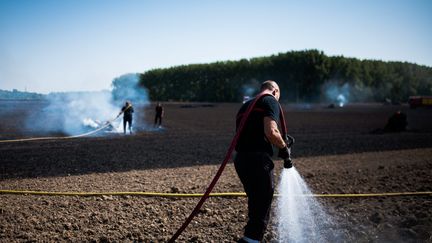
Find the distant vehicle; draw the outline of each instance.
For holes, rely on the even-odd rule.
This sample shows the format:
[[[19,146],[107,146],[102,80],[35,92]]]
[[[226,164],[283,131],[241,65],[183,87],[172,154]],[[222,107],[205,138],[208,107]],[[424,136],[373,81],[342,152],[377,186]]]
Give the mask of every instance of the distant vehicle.
[[[432,96],[410,96],[408,102],[410,108],[425,107],[432,107]]]

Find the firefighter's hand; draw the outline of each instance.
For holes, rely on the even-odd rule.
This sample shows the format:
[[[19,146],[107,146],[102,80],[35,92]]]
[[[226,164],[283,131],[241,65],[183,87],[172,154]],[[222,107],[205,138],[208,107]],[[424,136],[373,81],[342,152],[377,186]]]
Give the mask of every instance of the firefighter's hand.
[[[286,147],[279,149],[278,157],[282,158],[283,160],[290,159],[290,148],[289,150],[288,146],[284,146]]]

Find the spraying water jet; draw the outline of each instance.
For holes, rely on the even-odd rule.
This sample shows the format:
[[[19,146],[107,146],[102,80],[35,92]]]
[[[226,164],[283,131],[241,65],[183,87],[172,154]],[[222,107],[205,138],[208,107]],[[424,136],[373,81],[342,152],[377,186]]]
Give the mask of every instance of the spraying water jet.
[[[277,224],[278,242],[336,242],[341,240],[338,235],[337,228],[333,225],[333,220],[326,212],[320,203],[313,197],[310,189],[299,173],[293,165],[291,160],[284,160],[284,168],[281,173],[278,188],[279,195],[276,208]],[[337,231],[330,231],[334,229]]]

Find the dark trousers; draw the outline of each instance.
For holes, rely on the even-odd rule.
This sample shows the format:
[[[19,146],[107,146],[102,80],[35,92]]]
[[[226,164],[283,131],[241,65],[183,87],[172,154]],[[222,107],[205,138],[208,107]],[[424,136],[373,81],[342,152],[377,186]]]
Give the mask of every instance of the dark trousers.
[[[128,123],[128,127],[130,132],[131,132],[132,122],[132,118],[126,117],[128,118],[124,118],[123,121],[124,134],[125,132],[126,134],[126,123]]]
[[[273,171],[274,165],[270,157],[267,153],[257,152],[241,152],[236,155],[234,162],[237,173],[242,183],[248,198],[248,215],[249,219],[245,228],[245,236],[255,240],[261,241],[264,235],[269,219],[274,190],[274,178]]]
[[[162,122],[162,116],[158,115],[156,115],[155,118],[154,124],[156,127],[158,120],[159,122],[158,126],[159,125],[160,126]]]

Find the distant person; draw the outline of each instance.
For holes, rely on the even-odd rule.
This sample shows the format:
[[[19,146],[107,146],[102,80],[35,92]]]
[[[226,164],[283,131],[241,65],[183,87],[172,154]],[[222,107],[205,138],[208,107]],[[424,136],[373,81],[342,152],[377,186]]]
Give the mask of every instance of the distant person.
[[[124,106],[122,108],[120,113],[119,114],[120,116],[123,112],[123,124],[124,134],[126,134],[126,125],[128,122],[128,126],[130,134],[132,134],[132,123],[134,110],[132,105],[131,102],[127,101],[126,101]]]
[[[406,114],[405,114],[400,111],[396,111],[388,120],[388,121],[384,129],[384,132],[401,132],[406,130],[407,122],[407,118]]]
[[[259,98],[245,123],[236,146],[237,153],[234,160],[235,169],[242,183],[248,198],[248,221],[245,227],[244,236],[237,242],[258,242],[262,241],[269,219],[274,190],[273,170],[274,164],[272,160],[273,150],[273,145],[280,149],[278,156],[288,162],[284,167],[288,168],[292,167],[288,142],[284,138],[286,134],[283,134],[279,128],[280,124],[280,106],[278,101],[280,97],[280,90],[277,83],[269,80],[262,83],[260,92],[269,94]],[[255,97],[242,105],[237,115],[237,119],[236,123],[237,129],[244,114],[248,108],[256,98]]]
[[[157,127],[161,128],[162,124],[162,120],[164,113],[164,109],[162,105],[160,104],[162,103],[157,103],[155,110],[155,115],[154,126]]]

